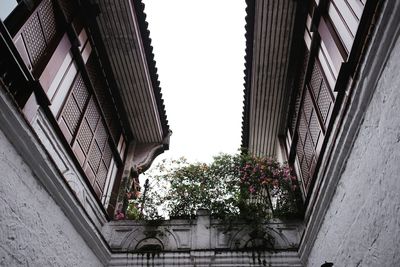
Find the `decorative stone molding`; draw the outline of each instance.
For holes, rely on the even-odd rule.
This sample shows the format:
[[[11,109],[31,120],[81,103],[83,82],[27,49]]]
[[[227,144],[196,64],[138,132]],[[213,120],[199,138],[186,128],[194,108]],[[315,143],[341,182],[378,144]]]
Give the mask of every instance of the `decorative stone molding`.
[[[98,229],[101,229],[102,225],[107,222],[104,212],[96,200],[94,195],[91,192],[83,177],[76,168],[71,157],[70,157],[50,123],[41,109],[39,108],[36,115],[33,119],[31,123],[34,130],[43,145],[51,157],[51,158],[68,184],[75,194],[77,198],[90,216],[91,220],[93,221]]]
[[[211,219],[208,213],[199,211],[196,219],[191,220],[177,219],[153,222],[139,221],[113,221],[106,224],[103,228],[103,234],[113,252],[117,252],[111,261],[110,266],[118,266],[122,260],[119,255],[124,254],[127,260],[126,264],[130,264],[130,254],[133,262],[137,261],[144,262],[148,261],[146,257],[140,258],[146,253],[150,253],[149,260],[165,264],[176,257],[188,264],[199,261],[207,264],[217,260],[223,262],[235,262],[234,258],[243,257],[251,264],[253,258],[252,253],[258,253],[268,258],[279,258],[282,252],[289,254],[287,261],[295,259],[294,263],[298,264],[297,251],[302,231],[302,222],[286,222],[275,220],[269,222],[262,226],[262,230],[255,233],[254,229],[240,222],[233,223],[231,229],[219,220]],[[273,266],[299,266],[297,265],[284,265],[270,265]],[[227,264],[223,266],[240,266]],[[178,255],[177,252],[185,252]],[[265,260],[269,263],[274,261]],[[210,266],[220,266],[216,264]]]

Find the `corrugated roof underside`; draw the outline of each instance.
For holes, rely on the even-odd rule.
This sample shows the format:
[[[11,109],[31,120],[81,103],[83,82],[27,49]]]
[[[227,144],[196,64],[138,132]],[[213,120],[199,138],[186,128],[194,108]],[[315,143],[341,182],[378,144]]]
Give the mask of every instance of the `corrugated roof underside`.
[[[124,105],[127,112],[127,116],[134,135],[137,141],[144,143],[161,142],[163,138],[163,134],[159,115],[153,89],[150,78],[137,24],[133,8],[129,0],[116,0],[114,1],[96,1],[99,5],[101,12],[97,18],[99,28],[112,68],[115,79]]]
[[[291,0],[267,0],[263,1],[256,1],[254,20],[254,36],[252,66],[250,96],[248,148],[251,153],[260,156],[275,156],[276,151],[278,130],[281,117],[286,86],[289,59],[296,9],[296,2]]]

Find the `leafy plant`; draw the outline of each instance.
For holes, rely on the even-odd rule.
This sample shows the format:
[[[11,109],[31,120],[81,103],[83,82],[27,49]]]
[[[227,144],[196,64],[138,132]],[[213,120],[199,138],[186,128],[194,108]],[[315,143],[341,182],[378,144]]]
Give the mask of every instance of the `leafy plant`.
[[[261,158],[242,153],[234,155],[222,154],[215,157],[211,163],[189,163],[184,157],[177,160],[164,161],[157,165],[148,176],[153,185],[149,189],[144,200],[143,215],[145,219],[159,219],[163,216],[176,217],[193,217],[198,209],[203,208],[208,209],[212,216],[230,221],[234,218],[241,219],[254,224],[258,224],[266,219],[273,217],[287,218],[300,216],[302,211],[300,190],[296,178],[289,166],[283,165],[271,158]],[[127,218],[134,217],[129,215],[134,209],[129,206],[127,212]],[[138,199],[140,204],[144,199]]]
[[[133,200],[130,200],[126,212],[126,218],[132,220],[136,220],[140,219],[141,215],[137,201]]]

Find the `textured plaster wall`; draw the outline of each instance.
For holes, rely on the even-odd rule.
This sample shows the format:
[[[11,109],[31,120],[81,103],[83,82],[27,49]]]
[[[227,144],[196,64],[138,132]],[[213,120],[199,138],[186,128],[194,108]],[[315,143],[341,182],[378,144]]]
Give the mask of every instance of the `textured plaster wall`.
[[[400,40],[398,39],[395,46],[379,80],[377,87],[367,111],[348,161],[324,220],[308,260],[308,266],[319,266],[326,261],[333,262],[335,266],[400,266],[400,124]]]
[[[22,158],[18,155],[13,146],[0,130],[0,266],[103,266],[71,224],[69,220],[48,193],[33,175],[31,171]]]

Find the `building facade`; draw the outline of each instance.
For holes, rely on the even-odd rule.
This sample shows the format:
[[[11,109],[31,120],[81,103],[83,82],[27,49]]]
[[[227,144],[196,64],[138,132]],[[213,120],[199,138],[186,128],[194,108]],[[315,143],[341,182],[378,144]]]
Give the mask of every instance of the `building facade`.
[[[400,190],[399,174],[400,144],[400,100],[398,67],[400,60],[400,5],[399,1],[357,0],[282,1],[262,0],[247,1],[245,82],[242,144],[250,153],[260,156],[273,156],[290,163],[298,177],[305,207],[303,222],[274,221],[264,227],[278,241],[275,251],[259,248],[251,230],[242,225],[225,232],[221,223],[200,212],[195,220],[172,220],[150,224],[128,221],[112,221],[117,211],[124,209],[126,193],[138,191],[138,174],[149,167],[155,157],[169,147],[170,132],[164,108],[142,3],[138,0],[105,1],[24,0],[2,2],[0,53],[0,210],[0,266],[155,266],[320,266],[326,263],[336,266],[399,266]]]
[[[399,61],[399,5],[394,1],[350,1],[328,0],[319,1],[248,1],[246,69],[242,140],[243,145],[250,153],[261,156],[272,156],[288,162],[294,169],[299,179],[305,207],[304,230],[299,248],[299,256],[304,266],[320,266],[325,262],[332,263],[336,266],[396,266],[400,264],[400,260],[396,252],[400,237],[398,233],[399,195],[395,192],[400,186],[398,178],[399,168],[395,162],[399,155],[395,132],[399,130],[399,121],[393,112],[400,109],[396,89],[399,85],[395,68]]]
[[[126,193],[135,193],[138,188],[138,174],[148,168],[155,157],[168,148],[170,134],[143,9],[144,5],[139,1],[78,1],[29,0],[25,1],[2,1],[1,28],[1,174],[1,197],[2,201],[1,232],[2,245],[0,265],[11,266],[33,264],[39,266],[92,266],[107,265],[111,252],[101,233],[102,227],[115,216],[116,212],[123,209],[126,201]]]

